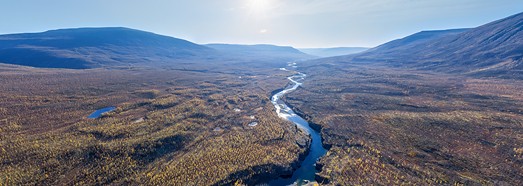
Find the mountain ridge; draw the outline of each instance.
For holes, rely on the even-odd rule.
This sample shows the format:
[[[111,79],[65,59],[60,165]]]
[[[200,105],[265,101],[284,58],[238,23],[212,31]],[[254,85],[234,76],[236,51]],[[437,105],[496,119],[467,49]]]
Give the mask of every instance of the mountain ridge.
[[[449,73],[460,73],[475,76],[484,76],[508,78],[522,78],[523,64],[523,12],[506,18],[491,22],[475,28],[466,29],[435,31],[422,31],[406,37],[386,43],[358,54],[336,57],[330,60],[376,63],[382,63],[390,66],[426,70]],[[423,35],[432,35],[429,37],[419,37]]]
[[[5,63],[37,67],[56,68],[66,68],[79,69],[96,68],[106,66],[119,66],[138,65],[148,63],[167,63],[178,60],[195,60],[200,59],[204,56],[212,56],[217,52],[213,49],[203,46],[181,39],[123,27],[98,27],[96,28],[81,28],[52,30],[44,32],[36,33],[9,34],[0,36],[0,61]]]

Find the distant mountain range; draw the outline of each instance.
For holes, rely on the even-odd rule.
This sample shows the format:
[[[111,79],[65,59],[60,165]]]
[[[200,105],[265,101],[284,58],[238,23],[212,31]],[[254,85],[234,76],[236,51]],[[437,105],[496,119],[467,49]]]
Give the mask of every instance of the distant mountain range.
[[[301,48],[297,49],[307,54],[320,57],[329,57],[345,55],[353,54],[365,51],[369,49],[370,48],[360,47],[335,47],[333,48]]]
[[[277,60],[285,62],[296,60],[303,60],[315,58],[316,57],[305,53],[301,51],[289,46],[280,46],[263,44],[253,45],[226,44],[208,44],[204,46],[214,49],[218,51],[222,54],[226,56],[237,58],[243,58],[271,60]]]
[[[347,61],[385,62],[390,65],[417,69],[430,70],[453,73],[460,73],[478,76],[490,76],[510,78],[523,78],[523,12],[476,28],[438,31],[428,31],[422,32],[397,40],[389,42],[359,54],[341,57]]]
[[[81,69],[105,67],[132,66],[153,66],[164,65],[175,66],[180,63],[197,63],[213,61],[255,62],[261,65],[266,64],[279,65],[289,61],[313,59],[316,55],[322,57],[344,55],[327,59],[329,60],[376,63],[384,63],[391,66],[484,76],[515,77],[523,78],[523,12],[476,28],[432,31],[424,31],[396,40],[381,45],[372,49],[344,47],[340,48],[315,48],[298,50],[294,48],[270,45],[248,45],[216,44],[200,45],[185,40],[127,28],[86,28],[53,30],[39,33],[0,35],[0,62],[4,63],[36,67]],[[314,61],[322,63],[322,59]]]
[[[32,33],[0,35],[0,62],[4,63],[36,67],[53,68],[87,69],[91,68],[141,66],[153,67],[158,66],[176,66],[182,63],[198,63],[224,61],[261,62],[283,63],[292,60],[312,59],[312,56],[303,53],[291,47],[284,47],[269,45],[232,45],[222,44],[200,45],[185,40],[133,29],[117,27],[110,27],[106,28],[82,28],[53,30],[40,33]]]

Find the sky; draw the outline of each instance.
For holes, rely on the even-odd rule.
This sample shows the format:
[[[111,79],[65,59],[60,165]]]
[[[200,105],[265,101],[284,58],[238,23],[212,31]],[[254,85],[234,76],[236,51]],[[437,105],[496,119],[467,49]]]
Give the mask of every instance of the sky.
[[[197,43],[272,44],[299,47],[299,48],[352,46],[357,47],[371,47],[424,30],[430,30],[474,27],[518,13],[523,12],[523,0],[146,0],[0,0],[0,34],[38,32],[54,29],[86,27],[128,27],[184,39]]]

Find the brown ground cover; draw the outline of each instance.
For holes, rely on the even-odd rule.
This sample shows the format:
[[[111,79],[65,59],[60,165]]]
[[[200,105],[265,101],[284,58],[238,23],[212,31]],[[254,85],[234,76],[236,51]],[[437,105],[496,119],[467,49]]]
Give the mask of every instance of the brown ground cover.
[[[325,146],[329,148],[328,154],[320,161],[321,172],[317,178],[332,185],[358,185],[362,184],[383,185],[419,185],[432,184],[455,185],[521,185],[523,178],[523,99],[523,82],[517,80],[486,78],[480,79],[455,75],[391,68],[374,64],[345,63],[333,61],[317,65],[313,64],[300,69],[309,75],[301,88],[286,97],[286,101],[297,111],[321,128]]]
[[[295,141],[307,137],[292,124],[277,117],[269,100],[270,92],[286,85],[286,72],[266,68],[253,71],[247,68],[233,71],[210,72],[205,70],[112,69],[73,70],[24,68],[12,66],[1,66],[0,80],[0,185],[90,185],[99,184],[196,185],[217,185],[239,183],[259,183],[282,174],[288,174],[297,166],[298,158],[306,149],[299,147]],[[117,110],[105,114],[99,119],[86,119],[88,115],[97,109],[115,105]],[[254,127],[247,126],[251,121],[258,121],[258,125]]]

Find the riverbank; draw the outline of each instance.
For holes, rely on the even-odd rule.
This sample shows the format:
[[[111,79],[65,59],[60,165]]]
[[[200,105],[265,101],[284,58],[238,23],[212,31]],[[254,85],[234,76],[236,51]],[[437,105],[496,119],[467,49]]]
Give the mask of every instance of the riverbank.
[[[299,168],[295,170],[290,178],[280,177],[267,183],[270,185],[292,185],[294,184],[299,185],[311,183],[313,181],[317,179],[317,170],[316,163],[321,157],[325,155],[327,150],[323,147],[322,138],[320,134],[321,128],[320,130],[316,130],[302,117],[294,112],[292,108],[287,105],[282,99],[282,97],[291,92],[296,90],[302,84],[300,81],[305,79],[306,74],[298,72],[298,73],[288,77],[287,79],[293,83],[271,97],[271,101],[273,104],[279,117],[283,118],[294,123],[297,127],[302,129],[309,134],[311,141],[310,145],[308,149],[308,153],[303,161],[300,162]]]

